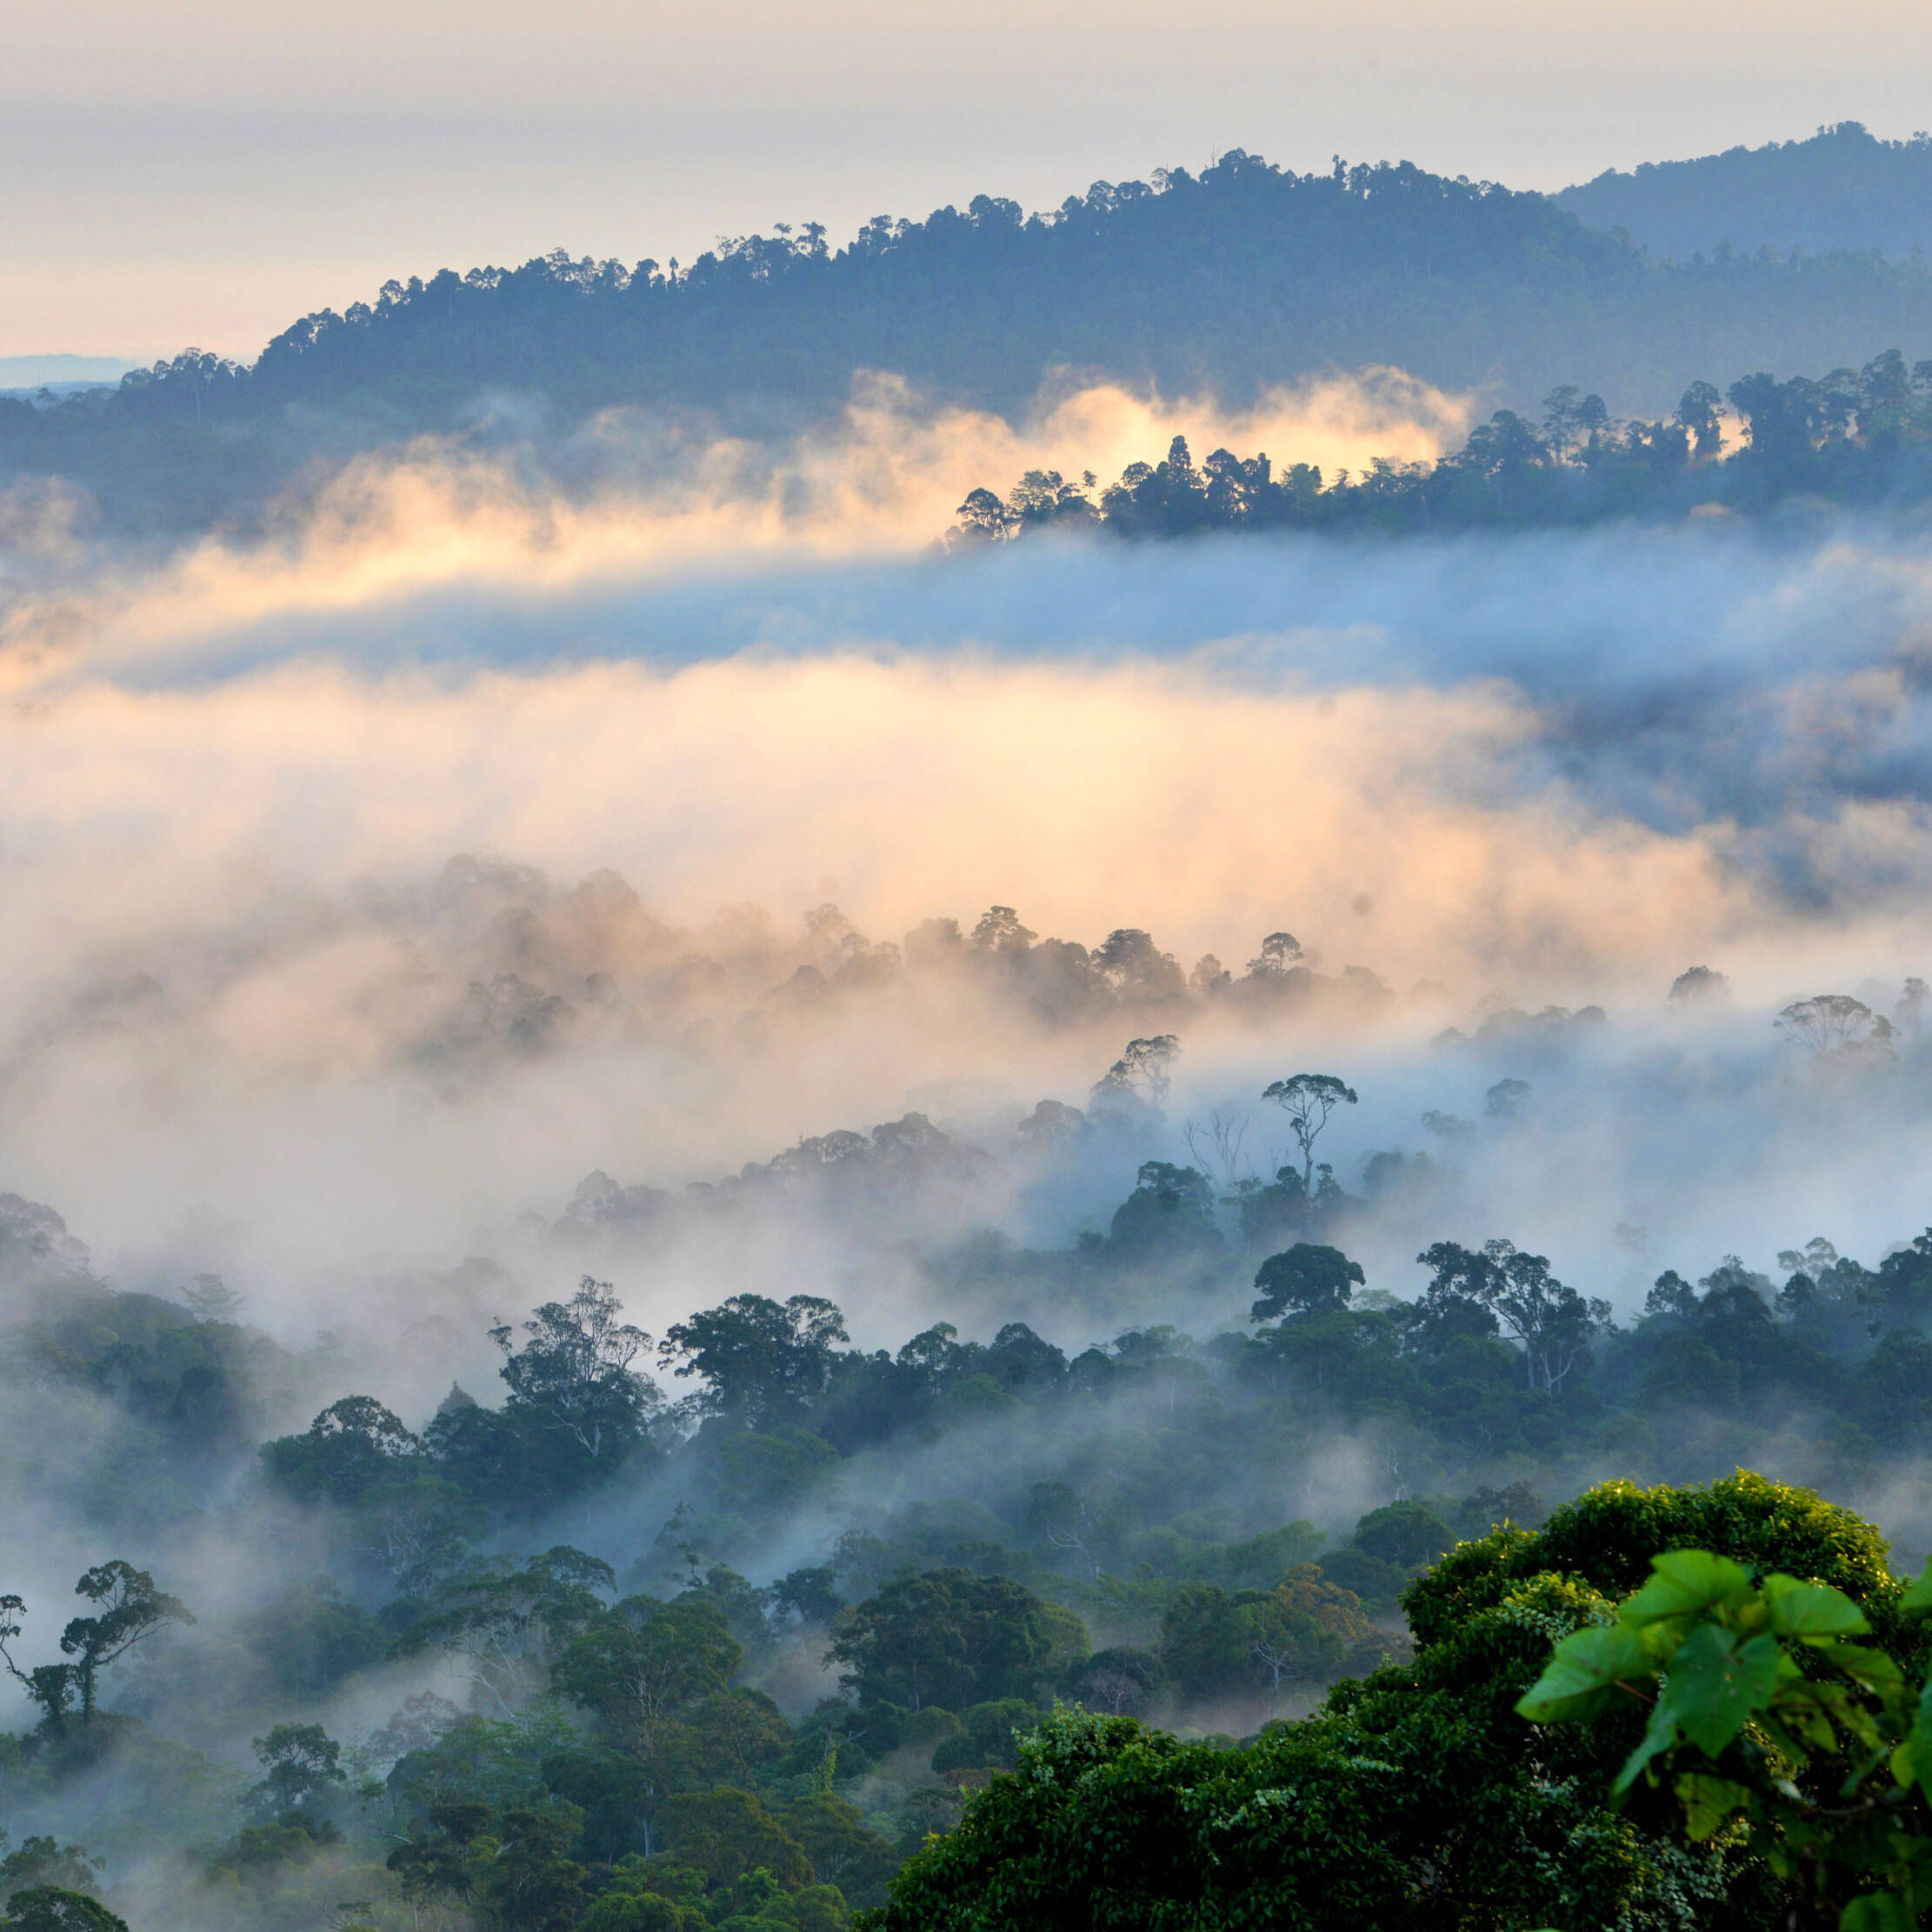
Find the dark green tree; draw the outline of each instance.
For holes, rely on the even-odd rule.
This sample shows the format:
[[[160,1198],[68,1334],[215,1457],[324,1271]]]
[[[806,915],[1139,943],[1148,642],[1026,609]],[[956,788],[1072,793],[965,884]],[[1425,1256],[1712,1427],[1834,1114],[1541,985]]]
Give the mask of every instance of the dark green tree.
[[[1346,1308],[1355,1287],[1365,1283],[1362,1268],[1333,1246],[1301,1242],[1263,1261],[1254,1280],[1257,1294],[1249,1318],[1256,1322],[1290,1315],[1318,1315],[1339,1312]]]
[[[1529,1386],[1554,1393],[1589,1355],[1590,1347],[1612,1324],[1609,1302],[1588,1297],[1555,1278],[1546,1257],[1527,1254],[1506,1240],[1491,1239],[1476,1252],[1449,1242],[1436,1242],[1416,1257],[1432,1274],[1422,1303],[1429,1317],[1446,1332],[1492,1332],[1498,1326],[1520,1344]]]
[[[430,1902],[463,1909],[475,1896],[496,1849],[491,1808],[471,1800],[430,1804],[420,1829],[387,1855],[387,1869],[395,1875],[405,1899],[417,1909]]]
[[[677,1860],[703,1869],[713,1886],[728,1886],[740,1875],[762,1868],[786,1888],[798,1888],[813,1882],[812,1867],[804,1849],[771,1814],[756,1793],[738,1788],[722,1787],[678,1795],[667,1801],[661,1812],[666,1842]]]
[[[551,1676],[557,1692],[596,1715],[610,1735],[628,1750],[648,1759],[662,1743],[662,1731],[729,1684],[743,1660],[743,1649],[730,1635],[725,1614],[716,1603],[695,1592],[664,1602],[647,1596],[630,1596],[590,1621],[559,1656]]]
[[[1009,1696],[1032,1697],[1053,1650],[1052,1635],[1042,1601],[1022,1585],[1004,1576],[978,1577],[962,1569],[950,1568],[894,1579],[840,1617],[829,1656],[846,1668],[842,1682],[854,1691],[861,1706],[888,1702],[916,1711],[930,1704],[955,1711]]]
[[[699,1376],[703,1386],[689,1400],[696,1413],[723,1417],[752,1429],[797,1422],[830,1382],[837,1344],[848,1339],[840,1312],[829,1301],[806,1296],[791,1296],[782,1304],[762,1296],[742,1293],[666,1330],[659,1362],[681,1376]]]
[[[883,1888],[899,1862],[890,1843],[866,1824],[863,1813],[850,1801],[829,1790],[816,1790],[793,1799],[778,1815],[781,1825],[804,1849],[816,1884],[836,1887],[848,1899],[861,1905],[883,1895]]]
[[[1281,1107],[1288,1116],[1290,1129],[1302,1156],[1302,1179],[1304,1195],[1312,1196],[1314,1187],[1314,1148],[1330,1117],[1339,1105],[1358,1103],[1357,1093],[1336,1076],[1322,1074],[1302,1073],[1272,1083],[1263,1089],[1262,1097]]]
[[[341,1763],[341,1748],[319,1724],[285,1722],[274,1726],[265,1735],[252,1740],[252,1748],[266,1775],[250,1792],[250,1807],[262,1817],[277,1820],[310,1809],[327,1792],[344,1787],[348,1782]]]
[[[543,1304],[523,1326],[527,1338],[520,1348],[514,1344],[510,1324],[499,1324],[490,1332],[507,1359],[500,1373],[510,1390],[510,1406],[530,1413],[567,1438],[590,1461],[620,1461],[646,1437],[652,1411],[662,1399],[655,1384],[632,1364],[652,1346],[650,1335],[620,1319],[621,1306],[611,1286],[586,1276],[570,1302]]]
[[[1214,1220],[1214,1195],[1209,1183],[1197,1169],[1151,1160],[1139,1167],[1135,1190],[1112,1216],[1109,1232],[1109,1249],[1135,1264],[1149,1264],[1215,1253],[1225,1246]]]
[[[373,1398],[352,1395],[323,1409],[303,1435],[280,1438],[265,1444],[260,1453],[272,1482],[302,1501],[326,1500],[345,1505],[357,1502],[371,1488],[395,1481],[399,1474],[424,1457],[424,1445],[391,1411]]]
[[[99,1673],[165,1626],[193,1623],[196,1620],[179,1600],[158,1589],[152,1576],[118,1558],[85,1571],[76,1585],[76,1593],[98,1606],[97,1616],[70,1619],[61,1636],[59,1648],[70,1662],[22,1671],[8,1651],[7,1643],[19,1636],[26,1605],[17,1596],[0,1596],[0,1659],[40,1706],[50,1729],[58,1731],[77,1697],[84,1725],[91,1722],[95,1711]]]
[[[1352,1539],[1355,1545],[1376,1558],[1408,1569],[1434,1561],[1456,1540],[1449,1525],[1436,1511],[1414,1500],[1402,1500],[1369,1512],[1358,1520]]]
[[[307,1698],[324,1693],[356,1670],[380,1661],[390,1644],[377,1619],[347,1597],[331,1577],[320,1576],[293,1581],[257,1614],[248,1633],[248,1648],[262,1661],[278,1693]]]
[[[5,1916],[0,1919],[0,1926],[17,1929],[17,1932],[130,1932],[126,1922],[96,1899],[85,1894],[53,1886],[38,1886],[14,1891],[8,1898]]]
[[[572,1807],[519,1807],[504,1812],[495,1825],[496,1850],[475,1892],[482,1919],[492,1932],[571,1932],[588,1896],[583,1867],[569,1855],[579,1835],[582,1822]]]
[[[1152,1652],[1116,1645],[1098,1650],[1069,1667],[1064,1682],[1064,1691],[1070,1701],[1109,1715],[1140,1715],[1164,1681],[1166,1671],[1160,1657]]]

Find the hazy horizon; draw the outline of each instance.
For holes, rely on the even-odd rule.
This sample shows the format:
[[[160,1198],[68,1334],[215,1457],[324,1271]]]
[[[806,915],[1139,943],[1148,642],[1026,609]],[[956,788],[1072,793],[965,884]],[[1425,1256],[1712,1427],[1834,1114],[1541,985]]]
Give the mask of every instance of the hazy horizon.
[[[1137,8],[1109,15],[1104,37],[1070,16],[982,10],[969,34],[938,10],[848,7],[796,17],[754,0],[694,17],[668,10],[563,9],[540,48],[507,10],[470,15],[454,59],[438,13],[348,7],[299,23],[255,16],[220,0],[160,25],[117,0],[97,0],[15,28],[17,55],[0,95],[0,156],[16,188],[0,223],[9,277],[0,356],[100,355],[140,361],[191,344],[247,359],[296,315],[370,296],[387,277],[524,259],[548,250],[690,260],[723,235],[813,218],[841,237],[878,212],[914,217],[984,192],[1049,208],[1096,179],[1144,178],[1160,166],[1199,169],[1234,145],[1301,170],[1380,157],[1554,192],[1605,170],[1795,137],[1849,117],[1900,138],[1922,121],[1932,57],[1897,37],[1914,17],[1886,0],[1825,16],[1795,7],[1598,5],[1551,21],[1527,5],[1429,10],[1391,0],[1348,15],[1225,0],[1179,18]],[[1672,57],[1656,70],[1651,54],[1667,32]]]

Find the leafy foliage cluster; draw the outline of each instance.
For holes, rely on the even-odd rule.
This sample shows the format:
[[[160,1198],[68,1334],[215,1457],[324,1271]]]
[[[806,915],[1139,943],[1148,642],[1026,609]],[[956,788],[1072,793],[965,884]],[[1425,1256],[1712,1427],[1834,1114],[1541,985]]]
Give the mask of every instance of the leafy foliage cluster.
[[[1635,1791],[1620,1809],[1606,1802],[1618,1767],[1644,1728],[1643,1709],[1592,1690],[1595,1725],[1531,1729],[1516,1705],[1541,1709],[1555,1687],[1540,1676],[1551,1656],[1583,1659],[1614,1641],[1612,1597],[1651,1556],[1702,1536],[1748,1592],[1751,1573],[1776,1572],[1791,1615],[1835,1603],[1882,1635],[1855,1662],[1872,1681],[1899,1681],[1923,1654],[1871,1527],[1803,1492],[1744,1475],[1691,1491],[1605,1485],[1556,1512],[1537,1532],[1509,1528],[1467,1543],[1407,1590],[1415,1658],[1337,1687],[1319,1713],[1234,1745],[1183,1742],[1125,1718],[1057,1711],[1020,1744],[1018,1770],[970,1803],[960,1828],[911,1859],[869,1923],[879,1932],[1055,1924],[1236,1928],[1266,1923],[1409,1928],[1811,1925],[1788,1862],[1763,1835],[1684,1820],[1675,1800]]]

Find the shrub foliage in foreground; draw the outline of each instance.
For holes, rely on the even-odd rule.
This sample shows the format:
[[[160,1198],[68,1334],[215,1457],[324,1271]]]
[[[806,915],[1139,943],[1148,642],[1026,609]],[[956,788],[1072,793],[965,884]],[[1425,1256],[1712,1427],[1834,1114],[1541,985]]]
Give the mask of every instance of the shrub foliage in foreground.
[[[1638,1787],[1669,1785],[1682,1807],[1686,1830],[1695,1842],[1730,1837],[1759,1850],[1790,1894],[1788,1925],[1839,1932],[1913,1932],[1932,1904],[1932,1695],[1922,1667],[1873,1642],[1875,1622],[1843,1591],[1778,1571],[1759,1574],[1705,1549],[1673,1549],[1653,1559],[1653,1576],[1608,1619],[1569,1634],[1517,1709],[1538,1723],[1589,1721],[1636,1704],[1649,1713],[1642,1736],[1610,1786],[1614,1803]],[[1914,1618],[1932,1612],[1932,1563],[1897,1605]]]
[[[1240,1748],[1183,1742],[1127,1719],[1058,1710],[1021,1743],[1017,1774],[995,1779],[949,1837],[930,1841],[894,1882],[887,1904],[864,1920],[871,1932],[979,1932],[1038,1925],[1149,1928],[1168,1932],[1285,1926],[1400,1932],[1405,1928],[1766,1928],[1786,1923],[1794,1893],[1742,1829],[1690,1836],[1675,1794],[1640,1784],[1613,1810],[1609,1786],[1645,1731],[1647,1709],[1635,1698],[1603,1709],[1591,1725],[1531,1726],[1516,1708],[1566,1636],[1603,1624],[1659,1552],[1701,1544],[1755,1574],[1776,1570],[1843,1592],[1869,1620],[1876,1646],[1909,1669],[1922,1655],[1875,1529],[1810,1494],[1742,1473],[1702,1489],[1600,1487],[1559,1511],[1536,1534],[1509,1529],[1460,1547],[1406,1593],[1418,1646],[1414,1661],[1340,1686],[1310,1721],[1274,1725]]]

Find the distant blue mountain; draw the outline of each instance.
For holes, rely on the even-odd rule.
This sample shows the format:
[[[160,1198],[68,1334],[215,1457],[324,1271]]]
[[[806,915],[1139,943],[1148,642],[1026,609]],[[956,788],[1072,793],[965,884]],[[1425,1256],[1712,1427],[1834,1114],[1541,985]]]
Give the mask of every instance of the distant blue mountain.
[[[1723,246],[1750,254],[1762,247],[1822,255],[1836,250],[1877,250],[1900,260],[1919,249],[1932,256],[1932,137],[1921,131],[1908,140],[1881,140],[1855,121],[1819,130],[1811,138],[1749,149],[1741,146],[1693,160],[1645,163],[1630,172],[1609,171],[1556,197],[1560,205],[1594,229],[1623,229],[1655,256],[1684,261],[1699,251],[1709,256]]]
[[[117,383],[133,364],[128,358],[89,356],[73,354],[57,353],[42,355],[0,356],[0,390],[35,390],[46,386],[57,393],[78,386]]]

